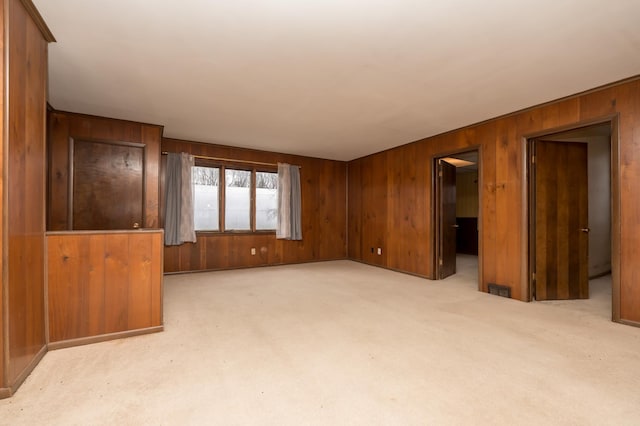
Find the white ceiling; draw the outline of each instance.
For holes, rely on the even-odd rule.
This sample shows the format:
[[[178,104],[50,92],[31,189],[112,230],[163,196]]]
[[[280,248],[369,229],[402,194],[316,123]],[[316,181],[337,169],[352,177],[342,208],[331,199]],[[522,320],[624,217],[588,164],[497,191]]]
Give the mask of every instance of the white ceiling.
[[[342,160],[349,160],[625,78],[640,74],[640,0],[337,0],[195,0],[181,1],[155,0],[33,0],[58,41],[50,46],[50,103],[57,109],[164,125],[168,137]]]

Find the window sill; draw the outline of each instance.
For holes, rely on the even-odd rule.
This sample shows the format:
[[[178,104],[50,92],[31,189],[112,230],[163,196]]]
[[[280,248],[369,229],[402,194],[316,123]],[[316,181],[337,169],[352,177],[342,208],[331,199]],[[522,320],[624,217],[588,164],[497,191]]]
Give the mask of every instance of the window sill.
[[[196,236],[241,236],[262,235],[275,235],[275,230],[244,231],[241,230],[237,231],[196,231]]]

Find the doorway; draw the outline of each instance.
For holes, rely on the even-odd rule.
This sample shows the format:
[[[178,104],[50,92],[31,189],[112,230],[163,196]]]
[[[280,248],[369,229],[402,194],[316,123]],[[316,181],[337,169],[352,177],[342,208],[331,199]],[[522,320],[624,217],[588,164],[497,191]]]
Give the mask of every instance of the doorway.
[[[434,158],[434,169],[435,173],[434,188],[434,206],[435,239],[434,250],[435,256],[434,279],[443,279],[459,272],[459,266],[466,270],[478,270],[479,240],[480,192],[479,179],[479,149],[468,151],[453,153],[440,157]]]
[[[616,188],[612,183],[616,181],[617,167],[615,128],[613,120],[531,138],[527,142],[528,188],[529,281],[528,285],[530,301],[588,299],[594,294],[600,297],[607,297],[612,310],[612,318],[616,320],[616,298],[615,283],[616,263],[613,257],[616,236],[612,225],[618,212],[615,208]],[[610,283],[604,293],[601,287],[603,283]]]

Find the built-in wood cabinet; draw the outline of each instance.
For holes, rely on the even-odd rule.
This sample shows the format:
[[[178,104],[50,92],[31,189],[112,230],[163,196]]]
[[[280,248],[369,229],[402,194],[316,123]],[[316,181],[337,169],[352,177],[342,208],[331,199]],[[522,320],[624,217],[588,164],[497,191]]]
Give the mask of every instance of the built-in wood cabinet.
[[[52,232],[47,234],[48,318],[49,348],[52,349],[162,330],[162,284],[163,230],[144,230],[134,231],[84,231]]]
[[[2,78],[2,94],[0,98],[3,114],[0,126],[0,205],[2,209],[0,232],[0,362],[0,398],[10,396],[20,385],[46,352],[45,311],[44,301],[45,285],[45,233],[46,105],[48,42],[56,41],[31,2],[27,0],[0,0],[0,32],[2,38],[0,59]]]
[[[98,229],[132,229],[136,221],[133,217],[140,217],[139,228],[159,228],[160,190],[159,182],[162,126],[53,110],[48,113],[48,158],[47,231],[58,231],[89,228],[94,225]],[[109,191],[117,192],[119,201],[117,210],[108,206],[89,206],[82,202],[98,192],[109,198]],[[108,214],[97,218],[91,213],[106,208]],[[79,221],[74,227],[74,215],[78,215]],[[107,174],[109,182],[100,182]],[[73,182],[80,178],[82,182]]]

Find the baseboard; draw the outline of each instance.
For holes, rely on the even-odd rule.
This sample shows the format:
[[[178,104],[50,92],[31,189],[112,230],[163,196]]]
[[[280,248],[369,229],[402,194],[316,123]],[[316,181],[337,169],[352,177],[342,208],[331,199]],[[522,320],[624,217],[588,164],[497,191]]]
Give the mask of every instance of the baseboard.
[[[24,370],[19,374],[14,383],[10,385],[8,389],[9,393],[6,397],[13,395],[27,378],[42,359],[47,352],[48,349],[46,345],[44,345],[35,356]],[[0,389],[0,398],[3,398],[2,393]]]
[[[153,333],[164,331],[164,325],[157,326],[120,332],[119,332],[86,337],[53,342],[48,343],[48,350],[54,350],[96,343],[118,339]]]
[[[433,280],[434,279],[426,275],[421,274],[408,271],[389,267],[373,263],[367,262],[363,260],[358,259],[348,258],[347,260],[366,265],[376,267],[387,270],[417,277],[429,280]]]
[[[619,323],[630,326],[639,327],[640,327],[640,322],[633,321],[621,319],[620,318]]]
[[[0,388],[0,399],[4,399],[9,397],[12,395],[11,390],[10,388]]]
[[[202,272],[210,272],[225,271],[247,269],[272,267],[292,265],[297,265],[314,263],[327,262],[339,261],[344,260],[353,260],[346,257],[340,257],[336,258],[332,258],[312,260],[303,261],[297,262],[275,263],[255,265],[250,265],[238,266],[223,268],[199,269],[194,270],[172,271],[163,271],[164,276],[174,275],[187,274]]]

